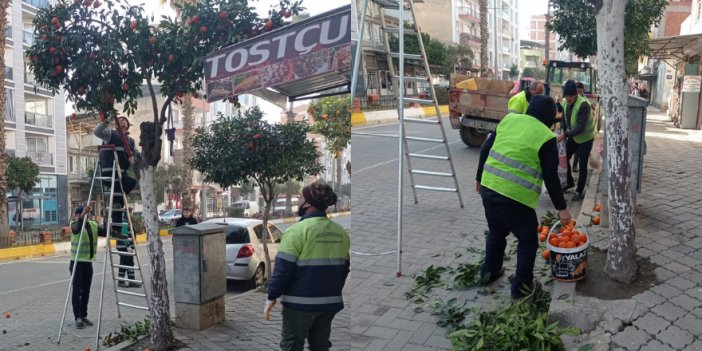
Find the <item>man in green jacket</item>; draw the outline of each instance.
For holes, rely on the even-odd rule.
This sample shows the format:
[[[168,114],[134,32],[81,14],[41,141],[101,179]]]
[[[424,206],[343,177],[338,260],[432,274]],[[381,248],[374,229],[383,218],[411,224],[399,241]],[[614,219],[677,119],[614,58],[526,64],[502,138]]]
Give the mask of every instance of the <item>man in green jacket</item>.
[[[76,328],[81,329],[86,326],[93,326],[93,322],[87,319],[87,310],[93,273],[92,261],[94,261],[98,242],[98,236],[106,236],[106,231],[104,227],[99,227],[97,222],[85,217],[89,216],[91,210],[90,206],[86,206],[77,208],[74,213],[74,219],[71,223],[72,236],[71,237],[71,250],[69,268],[69,272],[73,273],[72,284],[72,304]],[[81,232],[84,220],[86,225]]]
[[[532,81],[528,88],[516,94],[509,99],[508,104],[508,113],[524,114],[526,111],[532,96],[541,95],[544,93],[544,86],[543,82],[539,81]]]
[[[302,190],[304,202],[299,205],[298,215],[302,217],[299,222],[289,227],[282,238],[276,258],[275,269],[268,285],[268,299],[264,308],[265,319],[269,319],[270,312],[277,299],[281,299],[283,306],[282,314],[283,318],[281,347],[282,351],[302,351],[307,338],[311,351],[327,351],[331,346],[330,338],[332,320],[338,312],[344,308],[342,291],[350,269],[350,239],[343,227],[327,218],[326,209],[337,202],[337,196],[329,185],[317,183],[313,183]]]
[[[566,143],[566,155],[568,161],[577,152],[579,157],[578,159],[579,177],[575,194],[572,200],[578,200],[582,199],[587,179],[588,162],[595,134],[595,126],[591,108],[589,103],[585,97],[578,95],[576,83],[572,80],[568,80],[565,84],[563,90],[564,97],[561,103],[563,111],[561,127],[563,131],[558,137],[558,142],[567,138]],[[567,190],[575,185],[571,170],[570,162],[568,162],[567,183],[563,190]]]

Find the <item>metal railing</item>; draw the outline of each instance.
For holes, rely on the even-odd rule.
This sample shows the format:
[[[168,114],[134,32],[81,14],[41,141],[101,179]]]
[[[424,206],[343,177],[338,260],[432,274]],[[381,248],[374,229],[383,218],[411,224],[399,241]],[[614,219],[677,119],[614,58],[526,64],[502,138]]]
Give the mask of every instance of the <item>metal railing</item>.
[[[32,32],[28,31],[23,31],[23,40],[22,38],[23,43],[24,43],[31,46],[34,42],[34,36]]]
[[[52,116],[28,112],[25,112],[25,123],[31,125],[42,127],[51,128],[53,127],[53,120]]]
[[[42,243],[43,239],[41,233],[46,232],[51,232],[52,242],[70,241],[70,234],[66,235],[62,234],[61,229],[51,229],[48,230],[20,232],[16,232],[15,236],[4,237],[0,237],[0,248],[23,246],[34,245]]]
[[[27,151],[27,157],[30,157],[37,165],[42,166],[53,166],[54,164],[53,154],[51,153],[45,152]]]
[[[39,8],[45,8],[49,6],[49,2],[46,0],[22,0],[23,2],[28,4],[34,7]]]

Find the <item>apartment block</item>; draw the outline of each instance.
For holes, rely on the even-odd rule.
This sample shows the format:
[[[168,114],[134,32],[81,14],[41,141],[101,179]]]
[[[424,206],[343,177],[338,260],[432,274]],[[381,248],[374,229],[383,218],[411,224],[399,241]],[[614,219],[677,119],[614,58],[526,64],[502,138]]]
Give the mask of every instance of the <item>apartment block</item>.
[[[40,8],[48,6],[48,0],[12,0],[7,14],[9,25],[6,32],[5,56],[6,72],[5,88],[7,100],[5,108],[6,152],[9,156],[30,157],[40,168],[39,181],[30,194],[24,194],[18,199],[18,190],[13,190],[8,202],[8,209],[11,227],[16,226],[16,220],[20,218],[18,214],[18,201],[21,201],[21,218],[25,227],[63,225],[68,222],[70,209],[68,205],[67,194],[68,190],[67,171],[65,101],[63,94],[55,95],[43,87],[35,85],[35,80],[28,68],[28,59],[25,55],[25,51],[33,42],[33,20]]]

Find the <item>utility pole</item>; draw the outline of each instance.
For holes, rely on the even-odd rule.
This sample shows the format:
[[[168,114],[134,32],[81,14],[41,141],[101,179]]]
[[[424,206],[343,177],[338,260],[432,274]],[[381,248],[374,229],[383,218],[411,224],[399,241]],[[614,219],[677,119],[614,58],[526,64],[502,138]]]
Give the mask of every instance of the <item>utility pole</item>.
[[[545,42],[545,59],[548,61],[550,58],[549,54],[550,46],[550,33],[547,26],[550,20],[550,5],[551,1],[549,0],[548,0],[547,5],[547,10],[545,18],[546,19],[544,24]]]

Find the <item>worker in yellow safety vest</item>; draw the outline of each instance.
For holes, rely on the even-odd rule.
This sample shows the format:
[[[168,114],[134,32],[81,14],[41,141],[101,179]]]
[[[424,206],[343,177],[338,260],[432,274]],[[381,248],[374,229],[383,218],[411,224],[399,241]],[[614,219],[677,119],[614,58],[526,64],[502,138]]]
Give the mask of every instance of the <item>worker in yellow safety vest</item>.
[[[543,82],[539,81],[532,81],[528,88],[516,94],[508,100],[508,113],[525,114],[532,96],[541,95],[544,93],[544,86]]]
[[[538,244],[536,229],[539,223],[536,212],[543,182],[563,224],[570,223],[571,216],[564,199],[557,171],[558,165],[558,150],[555,134],[549,129],[555,122],[556,104],[550,96],[537,95],[532,98],[525,115],[511,113],[501,120],[496,129],[488,138],[482,147],[476,177],[476,190],[481,195],[489,230],[486,240],[486,250],[485,259],[480,269],[481,283],[490,284],[505,274],[503,263],[507,236],[512,233],[518,238],[516,271],[511,288],[511,297],[520,298],[539,288],[538,280],[534,280],[533,270]]]
[[[586,98],[578,94],[576,82],[572,80],[568,80],[565,84],[563,90],[564,97],[561,103],[563,114],[561,126],[563,131],[558,137],[558,142],[567,138],[566,143],[566,156],[568,160],[577,152],[579,157],[578,161],[579,169],[579,178],[573,200],[579,200],[583,198],[583,193],[587,179],[587,169],[589,157],[593,144],[594,137],[596,133],[594,121],[590,104]],[[570,165],[568,161],[567,184],[564,189],[564,191],[575,186]]]

